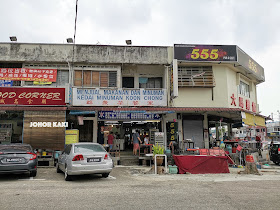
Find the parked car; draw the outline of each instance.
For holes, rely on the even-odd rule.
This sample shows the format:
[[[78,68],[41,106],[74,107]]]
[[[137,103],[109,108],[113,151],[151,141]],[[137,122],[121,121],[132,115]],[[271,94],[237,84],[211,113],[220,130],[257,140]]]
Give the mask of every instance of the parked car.
[[[71,180],[73,175],[96,174],[102,174],[102,177],[108,177],[113,168],[113,162],[110,156],[104,148],[103,146],[97,143],[92,143],[86,142],[88,143],[78,143],[68,144],[65,149],[62,153],[58,158],[57,169],[57,173],[64,172],[65,176],[65,180],[67,181]]]
[[[31,146],[32,145],[26,144],[14,143],[16,144],[8,144],[4,145],[0,144],[0,173],[29,173],[30,177],[35,177],[37,174],[37,164],[38,162],[37,155],[33,153],[33,150]]]
[[[270,160],[274,162],[275,164],[279,165],[280,163],[280,142],[273,142],[270,146]]]

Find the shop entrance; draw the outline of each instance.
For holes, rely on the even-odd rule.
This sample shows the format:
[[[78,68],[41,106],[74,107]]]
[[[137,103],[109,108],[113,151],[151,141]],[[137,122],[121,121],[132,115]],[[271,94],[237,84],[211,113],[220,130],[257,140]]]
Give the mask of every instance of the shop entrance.
[[[69,125],[69,129],[78,130],[79,135],[78,142],[93,142],[93,136],[94,128],[93,130],[94,121],[94,117],[87,115],[87,116],[69,115],[68,114],[67,119]]]
[[[0,111],[0,142],[1,144],[18,143],[22,143],[23,122],[24,111]]]
[[[154,144],[154,132],[158,132],[161,131],[161,121],[159,120],[155,120],[153,121],[99,121],[98,126],[98,132],[99,130],[98,139],[98,143],[105,144],[109,143],[108,142],[108,135],[112,132],[114,136],[115,140],[114,141],[114,145],[116,144],[120,145],[120,150],[123,151],[131,152],[132,153],[133,146],[132,141],[132,137],[133,133],[139,130],[142,142],[144,142],[144,137],[147,136],[149,137],[149,143]]]

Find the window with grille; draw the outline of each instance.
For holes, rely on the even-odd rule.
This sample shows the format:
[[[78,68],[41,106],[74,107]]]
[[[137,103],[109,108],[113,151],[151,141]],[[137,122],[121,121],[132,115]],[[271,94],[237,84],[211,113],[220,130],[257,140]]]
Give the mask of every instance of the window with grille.
[[[212,66],[203,66],[187,67],[179,66],[178,69],[178,86],[181,87],[213,87],[215,86],[215,82],[213,74]]]
[[[125,88],[134,88],[134,77],[123,77],[122,80],[122,87]]]
[[[139,88],[162,88],[162,78],[160,77],[153,77],[149,78],[145,77],[139,77]]]
[[[246,97],[250,97],[250,89],[249,85],[242,81],[240,81],[239,88],[239,94],[240,94]]]
[[[84,70],[75,70],[74,75],[74,86],[93,87],[116,87],[117,85],[117,72],[115,71],[100,71]]]

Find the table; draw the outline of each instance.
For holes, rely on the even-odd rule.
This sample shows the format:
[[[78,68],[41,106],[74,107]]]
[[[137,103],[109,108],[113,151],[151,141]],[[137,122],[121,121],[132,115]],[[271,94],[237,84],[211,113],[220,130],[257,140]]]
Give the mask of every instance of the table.
[[[225,156],[217,156],[197,155],[173,155],[173,158],[178,168],[179,172],[179,174],[184,174],[187,172],[194,174],[198,174],[217,173],[229,173],[228,164],[228,158]]]

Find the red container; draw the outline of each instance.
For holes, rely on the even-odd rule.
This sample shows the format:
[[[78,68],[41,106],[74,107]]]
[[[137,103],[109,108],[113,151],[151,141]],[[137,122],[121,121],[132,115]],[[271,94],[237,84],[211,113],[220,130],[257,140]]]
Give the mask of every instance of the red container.
[[[248,162],[253,163],[254,161],[253,155],[247,155],[246,158],[246,162]]]
[[[236,147],[233,147],[232,149],[232,153],[236,153]]]

